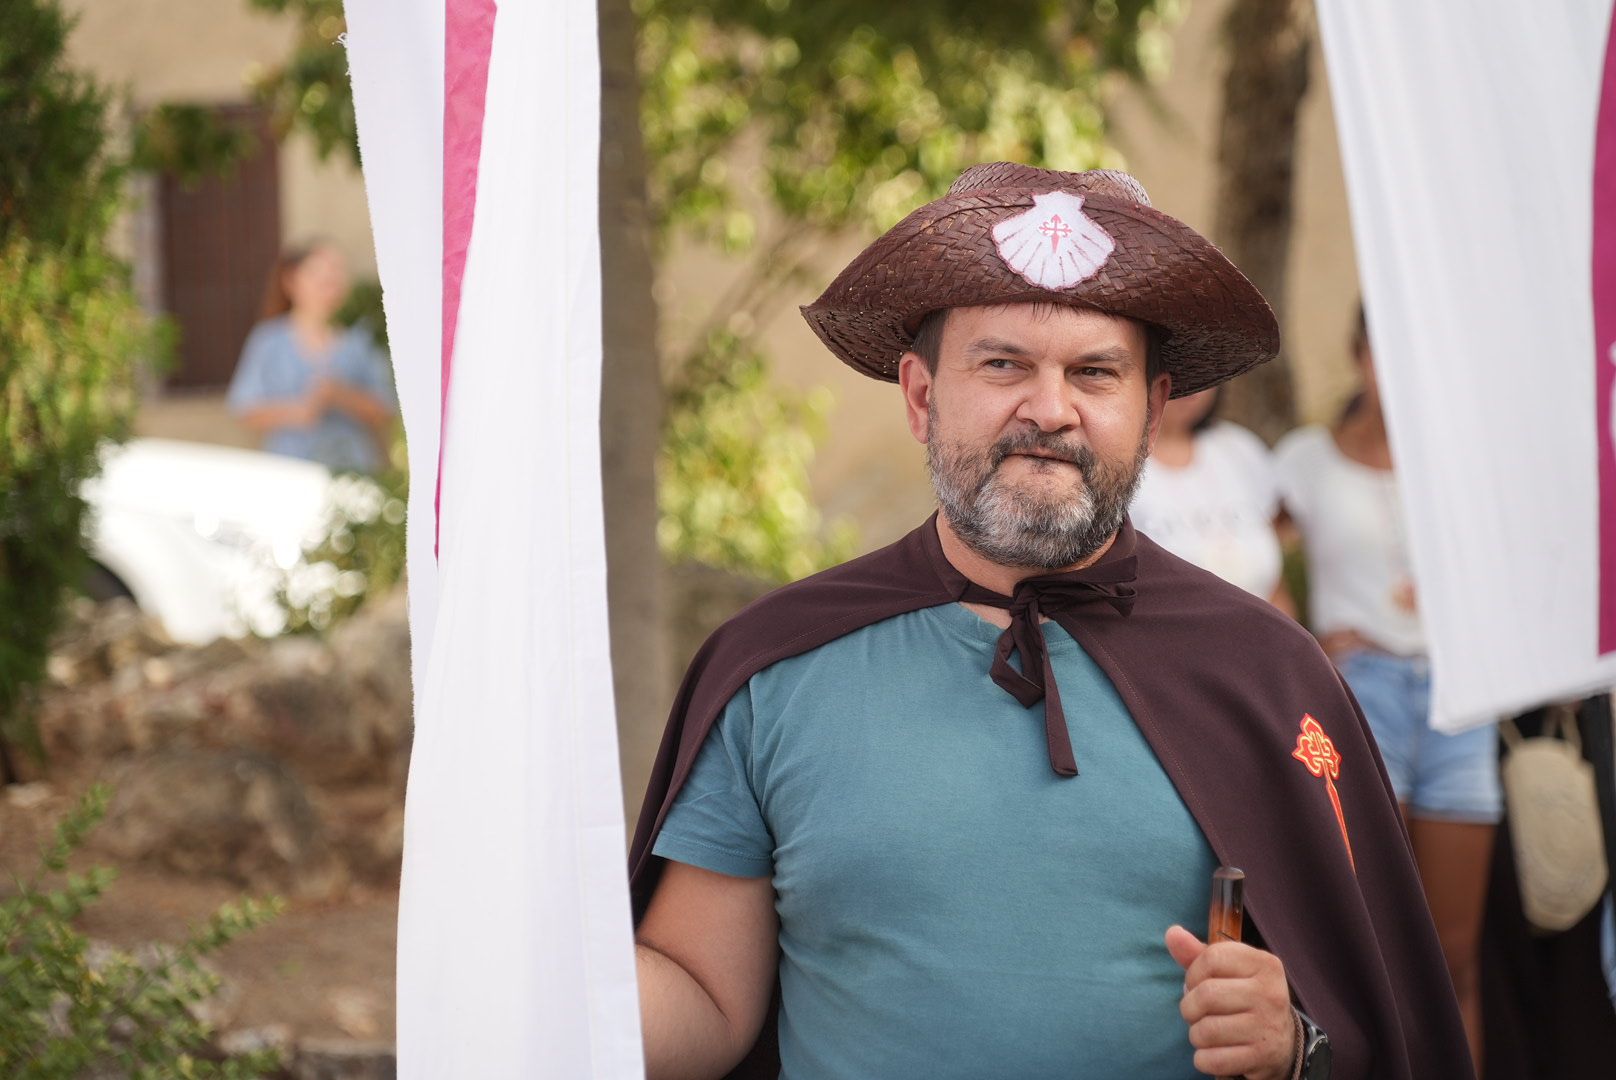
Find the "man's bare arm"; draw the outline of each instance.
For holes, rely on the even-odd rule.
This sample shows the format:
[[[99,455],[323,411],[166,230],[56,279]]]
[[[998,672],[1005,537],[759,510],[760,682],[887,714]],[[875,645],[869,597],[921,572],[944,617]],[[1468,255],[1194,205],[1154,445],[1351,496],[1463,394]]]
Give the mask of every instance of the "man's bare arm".
[[[758,1037],[771,997],[778,963],[777,918],[770,878],[735,878],[670,861],[637,933],[637,967],[648,1080],[718,1080],[737,1064]]]

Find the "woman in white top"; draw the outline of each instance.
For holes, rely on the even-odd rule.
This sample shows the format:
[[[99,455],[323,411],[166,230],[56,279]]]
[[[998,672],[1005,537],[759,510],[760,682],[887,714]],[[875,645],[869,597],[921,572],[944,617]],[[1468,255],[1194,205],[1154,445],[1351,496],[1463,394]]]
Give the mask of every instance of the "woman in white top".
[[[1168,401],[1154,449],[1142,473],[1141,485],[1129,511],[1135,527],[1172,553],[1295,614],[1281,577],[1282,553],[1274,525],[1281,501],[1271,454],[1258,437],[1238,425],[1216,419],[1217,389]]]
[[[1406,817],[1415,854],[1464,1018],[1478,1074],[1481,1066],[1481,1006],[1478,982],[1479,948],[1486,884],[1501,805],[1494,729],[1488,726],[1450,737],[1430,727],[1430,675],[1407,550],[1398,491],[1362,310],[1353,349],[1364,387],[1332,430],[1312,425],[1290,433],[1275,450],[1284,505],[1301,532],[1308,565],[1310,624],[1361,704]]]

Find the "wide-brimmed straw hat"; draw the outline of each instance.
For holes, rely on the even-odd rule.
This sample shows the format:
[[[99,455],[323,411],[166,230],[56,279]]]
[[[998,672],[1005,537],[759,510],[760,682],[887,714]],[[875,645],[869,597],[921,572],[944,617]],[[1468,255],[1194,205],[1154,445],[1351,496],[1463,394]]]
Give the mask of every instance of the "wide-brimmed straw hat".
[[[1273,357],[1279,350],[1279,329],[1271,308],[1250,281],[1210,242],[1183,223],[1153,208],[1141,184],[1117,171],[1060,172],[1001,162],[967,168],[944,196],[917,209],[858,255],[802,314],[831,351],[855,369],[881,380],[897,381],[899,364],[924,316],[939,309],[965,306],[1048,301],[1086,307],[1152,324],[1164,333],[1162,353],[1176,397],[1211,387]]]

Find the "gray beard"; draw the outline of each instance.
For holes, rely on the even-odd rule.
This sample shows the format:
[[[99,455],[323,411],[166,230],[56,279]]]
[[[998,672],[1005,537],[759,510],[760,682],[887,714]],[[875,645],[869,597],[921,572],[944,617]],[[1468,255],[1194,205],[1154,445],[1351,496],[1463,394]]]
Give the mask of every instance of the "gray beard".
[[[939,505],[957,536],[979,555],[1003,566],[1052,570],[1081,563],[1101,549],[1119,529],[1139,484],[1149,451],[1148,417],[1131,464],[1116,466],[1102,464],[1089,446],[1072,446],[1059,437],[1038,431],[1007,434],[985,451],[949,444],[938,437],[938,417],[934,398],[928,409],[927,465]],[[1004,482],[998,468],[1009,456],[1033,450],[1055,455],[1075,465],[1083,478],[1083,490],[1073,498],[1052,498],[1018,491]]]

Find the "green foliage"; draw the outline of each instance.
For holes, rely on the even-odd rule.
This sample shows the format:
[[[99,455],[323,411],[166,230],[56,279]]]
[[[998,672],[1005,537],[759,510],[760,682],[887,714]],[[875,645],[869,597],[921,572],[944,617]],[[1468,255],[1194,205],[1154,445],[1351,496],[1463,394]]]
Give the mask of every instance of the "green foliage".
[[[829,537],[809,546],[802,538],[822,535],[821,517],[809,498],[806,468],[829,406],[828,391],[803,396],[782,394],[768,379],[764,357],[733,332],[715,332],[699,355],[708,368],[671,393],[659,475],[661,506],[658,538],[665,553],[711,565],[766,573],[783,580],[801,577],[852,554],[854,537],[847,527],[833,528]]]
[[[87,565],[83,536],[85,509],[79,486],[99,469],[100,442],[126,434],[135,406],[135,359],[160,352],[163,339],[125,286],[120,265],[98,253],[62,254],[18,236],[0,245],[0,734],[10,743],[33,744],[27,697],[43,674],[48,641],[58,622],[66,589],[82,581]]]
[[[245,900],[224,906],[178,946],[163,946],[139,956],[118,949],[95,948],[72,927],[75,919],[101,896],[114,878],[112,871],[99,867],[82,874],[67,873],[69,858],[106,811],[110,792],[98,785],[59,824],[32,881],[15,880],[15,892],[0,901],[0,1074],[18,1080],[73,1080],[93,1071],[147,1080],[167,1080],[174,1077],[240,1080],[277,1073],[281,1063],[273,1050],[229,1057],[212,1046],[210,1025],[197,1017],[197,1008],[218,990],[218,980],[200,961],[230,941],[270,920],[282,907],[280,900]]]
[[[319,542],[304,552],[304,559],[287,573],[278,590],[278,600],[286,616],[286,633],[320,633],[356,612],[369,599],[401,581],[405,571],[405,515],[408,491],[402,438],[394,441],[389,469],[376,478],[352,474],[336,477]]]
[[[72,24],[54,0],[12,0],[0,5],[0,242],[22,232],[44,247],[70,249],[99,246],[117,211],[124,167],[105,152],[108,94],[88,77],[63,67],[62,59]]]
[[[172,103],[162,105],[148,112],[134,133],[131,166],[142,171],[166,173],[176,176],[185,184],[192,185],[206,176],[225,171],[253,153],[257,146],[257,139],[251,131],[222,119],[216,111],[205,106]]]
[[[92,81],[63,67],[63,52],[71,24],[53,0],[15,0],[0,6],[0,751],[19,742],[34,745],[27,706],[32,687],[38,682],[67,588],[82,580],[84,507],[78,488],[98,470],[100,444],[126,435],[135,405],[134,381],[138,361],[158,362],[166,353],[168,334],[145,316],[129,287],[128,269],[108,248],[105,236],[121,204],[128,162],[108,150],[108,97]]]
[[[261,74],[254,83],[258,99],[270,109],[272,127],[282,135],[296,128],[311,135],[318,155],[323,161],[336,151],[346,154],[358,166],[357,130],[346,53],[339,42],[346,29],[342,0],[247,0],[252,7],[269,13],[293,15],[299,27],[296,45],[284,63]]]
[[[848,0],[638,0],[645,93],[641,121],[647,144],[653,205],[664,224],[734,244],[756,232],[755,209],[740,198],[744,191],[763,189],[782,231],[888,228],[915,204],[941,194],[959,171],[977,161],[1004,159],[1073,170],[1117,163],[1104,144],[1103,92],[1108,75],[1142,78],[1162,63],[1164,23],[1176,13],[1173,0],[1001,0],[993,5],[961,0],[879,6]],[[743,136],[761,141],[761,154],[734,154]],[[757,167],[737,166],[737,157],[758,157]]]
[[[366,279],[355,282],[346,301],[336,317],[338,322],[345,327],[363,325],[379,348],[387,352],[388,347],[382,289],[379,282],[374,279]]]

